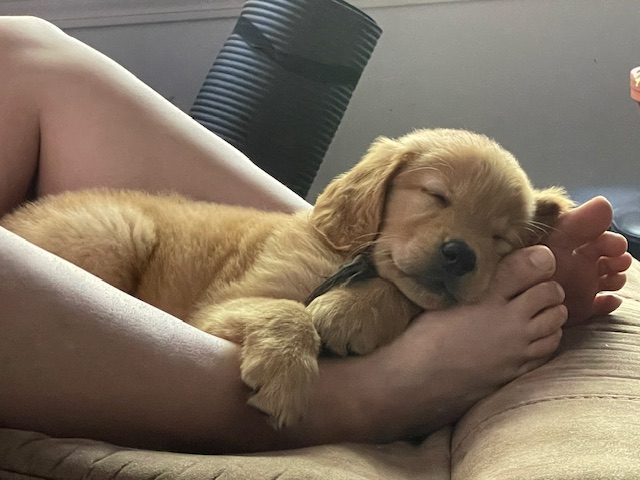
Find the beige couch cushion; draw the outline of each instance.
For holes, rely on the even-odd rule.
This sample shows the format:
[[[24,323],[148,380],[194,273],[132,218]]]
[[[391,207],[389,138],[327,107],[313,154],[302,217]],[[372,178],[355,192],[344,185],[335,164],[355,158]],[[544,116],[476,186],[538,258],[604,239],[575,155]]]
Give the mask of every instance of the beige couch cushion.
[[[314,480],[393,480],[397,479],[448,480],[450,476],[449,465],[450,428],[445,428],[433,435],[421,445],[416,446],[403,442],[380,446],[368,445],[336,445],[250,455],[229,455],[211,456],[148,451],[122,448],[100,442],[74,439],[53,439],[39,433],[0,429],[0,479],[7,480],[41,479],[84,480],[164,479],[169,480],[262,480],[266,479],[293,480],[307,479]]]

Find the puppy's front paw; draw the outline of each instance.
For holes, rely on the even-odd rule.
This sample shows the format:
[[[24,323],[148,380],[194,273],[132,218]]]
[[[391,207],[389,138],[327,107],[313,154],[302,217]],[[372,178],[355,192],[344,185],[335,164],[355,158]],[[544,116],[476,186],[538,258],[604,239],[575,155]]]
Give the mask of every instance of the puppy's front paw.
[[[320,338],[303,304],[290,300],[255,297],[232,299],[223,303],[202,307],[193,317],[190,323],[208,332],[241,344],[241,378],[254,392],[247,403],[271,416],[270,422],[274,427],[279,428],[296,423],[305,412],[312,383],[318,375],[317,359],[320,347]]]
[[[360,304],[350,291],[345,288],[334,288],[311,302],[307,308],[312,317],[314,325],[321,337],[323,346],[338,355],[345,356],[351,353],[365,354],[375,349],[379,343],[376,318],[377,314],[375,306]]]
[[[241,378],[255,393],[248,399],[248,404],[262,411],[270,416],[270,424],[277,429],[297,423],[304,415],[307,408],[311,386],[318,374],[318,365],[316,356],[311,354],[294,355],[290,356],[282,353],[266,358],[261,353],[255,351],[246,353],[242,361],[241,368]]]
[[[325,347],[338,355],[345,356],[351,353],[364,355],[387,343],[401,333],[418,310],[399,291],[395,286],[381,279],[372,279],[364,282],[342,287],[333,288],[310,303],[307,308]]]

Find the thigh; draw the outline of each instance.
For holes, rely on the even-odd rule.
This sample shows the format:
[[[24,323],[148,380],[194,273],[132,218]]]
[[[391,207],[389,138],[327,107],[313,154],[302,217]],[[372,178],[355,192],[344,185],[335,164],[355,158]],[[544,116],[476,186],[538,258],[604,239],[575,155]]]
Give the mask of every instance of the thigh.
[[[37,101],[26,93],[28,89],[25,84],[28,80],[21,69],[22,58],[16,55],[17,49],[30,48],[33,43],[34,27],[33,22],[16,21],[12,18],[0,18],[0,86],[0,214],[12,209],[25,198],[33,187],[33,181],[38,162],[39,144],[38,109]]]
[[[306,206],[302,200],[253,164],[237,150],[200,125],[115,62],[48,23],[37,19],[5,18],[0,19],[0,34],[14,39],[9,46],[0,51],[0,61],[10,66],[1,75],[0,81],[7,81],[13,88],[0,101],[3,118],[21,118],[21,125],[12,124],[4,134],[26,144],[5,153],[13,162],[26,161],[29,165],[21,167],[20,189],[25,192],[38,164],[37,192],[43,194],[97,186],[142,189],[150,191],[177,191],[199,199],[291,210]]]

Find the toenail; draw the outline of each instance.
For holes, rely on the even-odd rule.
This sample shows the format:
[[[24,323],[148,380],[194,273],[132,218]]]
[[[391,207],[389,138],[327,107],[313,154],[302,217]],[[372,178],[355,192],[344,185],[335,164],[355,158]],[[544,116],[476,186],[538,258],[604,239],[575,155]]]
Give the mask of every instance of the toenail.
[[[563,288],[560,284],[556,282],[552,282],[555,286],[556,289],[560,296],[560,301],[564,301],[565,297],[565,292]]]
[[[541,248],[537,248],[530,253],[529,258],[532,263],[536,267],[541,270],[547,271],[552,269],[554,264],[554,260],[552,255],[547,249]]]

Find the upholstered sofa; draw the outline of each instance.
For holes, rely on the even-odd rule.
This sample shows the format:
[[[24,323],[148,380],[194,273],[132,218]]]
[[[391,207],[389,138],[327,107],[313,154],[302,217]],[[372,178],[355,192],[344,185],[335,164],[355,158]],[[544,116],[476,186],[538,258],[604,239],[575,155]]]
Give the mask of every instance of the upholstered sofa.
[[[599,318],[589,325],[567,329],[558,355],[546,365],[512,382],[476,405],[455,425],[436,432],[421,443],[400,442],[384,445],[343,444],[261,454],[208,456],[137,450],[85,439],[52,438],[37,432],[0,429],[0,479],[57,479],[64,480],[87,479],[243,479],[438,479],[489,480],[512,479],[540,480],[545,479],[640,479],[640,262],[634,262],[629,273],[629,283],[622,292],[625,302],[615,315]]]

